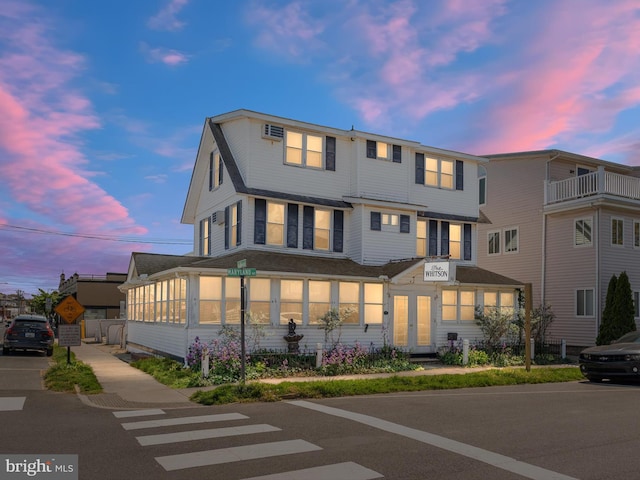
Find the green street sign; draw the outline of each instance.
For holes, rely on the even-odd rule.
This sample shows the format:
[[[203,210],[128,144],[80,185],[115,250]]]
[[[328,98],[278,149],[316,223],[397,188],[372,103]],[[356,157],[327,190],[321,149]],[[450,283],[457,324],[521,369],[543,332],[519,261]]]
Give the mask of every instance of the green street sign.
[[[254,268],[228,268],[227,271],[227,276],[233,277],[252,276],[256,276],[256,269]]]

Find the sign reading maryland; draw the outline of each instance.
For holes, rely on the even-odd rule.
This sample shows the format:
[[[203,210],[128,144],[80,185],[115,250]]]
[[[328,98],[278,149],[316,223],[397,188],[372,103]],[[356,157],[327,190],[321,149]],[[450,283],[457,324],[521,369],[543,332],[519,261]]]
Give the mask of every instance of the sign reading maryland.
[[[67,324],[72,324],[85,310],[85,308],[77,302],[77,300],[72,296],[68,296],[57,305],[55,309],[56,313],[58,313]]]

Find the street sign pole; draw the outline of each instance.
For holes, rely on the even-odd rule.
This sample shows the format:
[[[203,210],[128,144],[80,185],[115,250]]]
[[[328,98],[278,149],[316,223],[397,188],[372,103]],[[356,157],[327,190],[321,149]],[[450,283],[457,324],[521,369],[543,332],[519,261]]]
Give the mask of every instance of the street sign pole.
[[[245,349],[245,281],[244,283],[245,278],[244,275],[240,275],[241,316],[241,377],[241,381],[244,385],[245,381],[246,368]]]

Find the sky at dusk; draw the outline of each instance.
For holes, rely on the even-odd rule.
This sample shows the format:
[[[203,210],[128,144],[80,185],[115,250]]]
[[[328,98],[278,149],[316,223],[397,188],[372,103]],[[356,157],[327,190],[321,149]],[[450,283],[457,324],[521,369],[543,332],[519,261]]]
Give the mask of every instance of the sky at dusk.
[[[636,0],[401,0],[219,1],[201,0],[91,1],[83,0],[0,0],[0,293],[23,291],[28,295],[57,289],[60,274],[104,275],[108,272],[126,272],[132,251],[186,255],[192,248],[193,226],[179,223],[205,118],[241,108],[338,128],[369,131],[478,155],[555,148],[629,165],[640,165],[640,2]]]

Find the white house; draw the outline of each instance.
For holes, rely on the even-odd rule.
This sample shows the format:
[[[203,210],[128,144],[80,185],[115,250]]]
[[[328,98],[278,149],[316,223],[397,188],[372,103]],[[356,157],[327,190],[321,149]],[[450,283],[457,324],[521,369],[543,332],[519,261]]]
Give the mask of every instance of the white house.
[[[181,221],[194,226],[194,252],[186,256],[133,253],[126,283],[121,287],[128,295],[128,347],[182,358],[196,336],[206,340],[215,337],[223,325],[240,325],[241,279],[228,270],[244,264],[256,274],[244,277],[246,308],[253,320],[264,323],[267,335],[259,345],[264,348],[285,348],[289,319],[296,321],[301,347],[313,348],[325,339],[319,318],[333,307],[352,311],[342,327],[341,342],[369,346],[396,345],[418,353],[434,352],[452,336],[471,339],[482,338],[473,317],[476,305],[514,309],[521,282],[477,267],[478,195],[478,167],[488,162],[485,158],[426,146],[417,142],[353,130],[342,130],[245,110],[239,110],[206,119]]]

